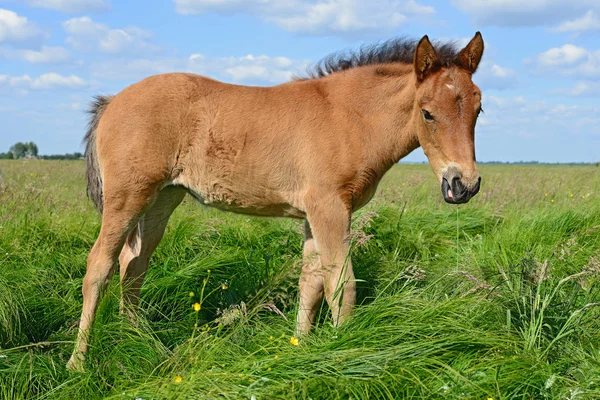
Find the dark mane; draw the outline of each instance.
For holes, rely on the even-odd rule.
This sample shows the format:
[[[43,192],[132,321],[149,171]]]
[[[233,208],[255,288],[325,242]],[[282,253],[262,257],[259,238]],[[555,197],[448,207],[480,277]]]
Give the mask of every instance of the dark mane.
[[[299,80],[321,78],[334,73],[358,67],[381,64],[395,63],[412,64],[415,50],[419,40],[405,37],[398,37],[383,42],[372,44],[363,45],[357,50],[344,50],[328,55],[307,70],[307,77],[295,78]],[[448,67],[454,64],[454,61],[459,51],[456,46],[456,42],[449,42],[445,43],[437,42],[433,42],[434,49],[435,48],[442,67]]]

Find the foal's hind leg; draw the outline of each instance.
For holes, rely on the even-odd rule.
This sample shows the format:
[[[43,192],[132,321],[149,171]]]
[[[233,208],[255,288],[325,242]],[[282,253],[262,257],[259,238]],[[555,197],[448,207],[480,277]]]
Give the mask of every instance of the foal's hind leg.
[[[149,208],[129,235],[120,254],[119,259],[122,292],[121,303],[121,312],[125,312],[133,322],[139,299],[140,291],[149,263],[149,259],[161,240],[171,214],[184,198],[186,193],[184,188],[172,186],[168,186],[161,191],[153,205]]]
[[[123,188],[112,190],[108,188],[104,195],[104,209],[102,219],[102,224],[99,236],[88,257],[87,271],[82,284],[83,305],[78,334],[73,354],[67,365],[68,369],[82,370],[84,355],[87,351],[90,331],[101,295],[110,281],[119,254],[128,234],[136,224],[146,208],[152,203],[156,192],[154,188],[149,188],[134,190]]]
[[[311,229],[310,224],[305,220],[304,232],[305,230],[305,235],[302,270],[299,282],[300,299],[297,317],[297,323],[296,330],[298,334],[307,333],[310,331],[316,315],[318,307],[321,302],[323,295],[323,274],[321,270],[319,257]]]
[[[316,244],[322,270],[325,296],[332,313],[334,325],[338,326],[348,317],[356,301],[356,285],[349,252],[350,213],[343,201],[335,195],[321,197],[307,205],[307,216]]]

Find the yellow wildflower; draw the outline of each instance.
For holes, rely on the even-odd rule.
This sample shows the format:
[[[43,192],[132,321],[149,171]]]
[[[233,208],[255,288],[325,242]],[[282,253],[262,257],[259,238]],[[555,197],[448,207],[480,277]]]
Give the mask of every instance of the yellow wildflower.
[[[199,302],[198,304],[197,302],[193,304],[193,307],[194,311],[199,312],[201,310],[201,306]]]
[[[269,340],[273,341],[271,340],[274,340],[274,338],[275,337],[271,336],[270,335]]]
[[[269,372],[271,372],[272,368],[270,367],[266,370]]]
[[[298,346],[299,344],[299,339],[295,337],[291,337],[290,339],[290,343],[295,346]]]
[[[553,199],[552,198],[551,203],[554,203],[556,201]]]
[[[209,270],[208,268],[207,273],[210,274],[211,272],[210,268]]]
[[[279,357],[280,356],[276,355],[275,354],[274,359],[278,359]]]
[[[545,197],[549,196],[548,195],[548,193],[545,193]]]
[[[226,290],[228,289],[228,285],[226,284],[222,284],[221,286],[222,290]]]
[[[174,383],[179,384],[182,382],[182,377],[178,375],[174,377]]]
[[[189,297],[192,297],[196,294],[192,291],[190,292],[189,293]]]

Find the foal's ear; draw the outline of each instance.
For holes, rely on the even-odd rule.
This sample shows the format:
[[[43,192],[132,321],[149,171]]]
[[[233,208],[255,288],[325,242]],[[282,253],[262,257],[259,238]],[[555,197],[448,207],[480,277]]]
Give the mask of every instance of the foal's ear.
[[[414,67],[418,83],[423,81],[432,71],[434,66],[436,66],[439,62],[437,54],[427,35],[426,35],[419,41],[414,54]]]
[[[459,66],[467,71],[472,74],[476,71],[482,57],[484,49],[484,42],[480,33],[481,32],[477,32],[473,38],[464,49],[461,50],[456,59],[455,63]]]

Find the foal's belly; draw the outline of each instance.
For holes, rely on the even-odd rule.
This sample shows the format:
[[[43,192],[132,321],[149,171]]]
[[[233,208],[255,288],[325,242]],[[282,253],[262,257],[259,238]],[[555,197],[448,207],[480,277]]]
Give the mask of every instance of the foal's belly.
[[[250,201],[244,198],[238,198],[216,199],[213,197],[209,200],[201,194],[188,189],[188,192],[199,202],[204,205],[216,208],[225,211],[249,215],[275,217],[285,217],[298,218],[302,219],[306,218],[306,213],[302,210],[286,202],[268,201],[269,200],[257,201]]]
[[[209,184],[195,183],[180,176],[170,184],[184,186],[190,195],[201,204],[226,211],[248,215],[277,217],[306,218],[306,214],[302,205],[302,194],[298,192],[286,192],[276,191],[256,185],[238,184],[227,184],[223,182],[213,182]]]

